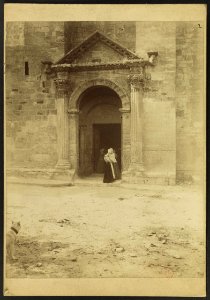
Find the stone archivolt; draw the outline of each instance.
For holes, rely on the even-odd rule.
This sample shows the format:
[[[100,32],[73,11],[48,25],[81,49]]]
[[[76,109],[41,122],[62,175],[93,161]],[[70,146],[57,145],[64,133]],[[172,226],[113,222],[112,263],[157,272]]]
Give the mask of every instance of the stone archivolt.
[[[78,85],[76,89],[72,92],[69,103],[69,108],[72,109],[76,109],[78,106],[78,100],[80,96],[84,91],[93,86],[104,86],[109,88],[115,91],[120,98],[122,102],[122,106],[128,106],[130,102],[129,96],[127,95],[126,91],[112,80],[110,80],[102,78],[96,78],[98,79],[84,81],[82,84]]]

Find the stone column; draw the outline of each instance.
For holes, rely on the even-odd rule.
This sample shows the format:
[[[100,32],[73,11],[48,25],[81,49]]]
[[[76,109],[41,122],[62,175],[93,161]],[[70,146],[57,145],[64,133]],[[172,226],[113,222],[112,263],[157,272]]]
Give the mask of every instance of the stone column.
[[[130,107],[122,107],[124,108],[120,108],[119,110],[121,114],[122,123],[121,127],[122,132],[121,151],[121,164],[122,174],[126,172],[128,170],[130,163]]]
[[[131,158],[129,170],[135,173],[135,175],[142,175],[143,169],[144,171],[143,164],[142,146],[143,122],[143,84],[144,78],[143,69],[140,69],[140,73],[134,74],[129,75],[128,79],[130,83],[131,87],[131,126],[130,130],[131,140]]]
[[[70,132],[70,148],[69,146],[70,152],[70,156],[71,168],[75,170],[77,170],[79,165],[79,161],[78,140],[78,131],[79,115],[79,111],[76,109],[69,109],[68,111],[70,118],[69,122]]]
[[[70,83],[68,79],[68,73],[66,72],[62,72],[61,74],[57,72],[57,79],[55,79],[56,88],[57,96],[57,126],[58,148],[58,161],[56,167],[57,170],[69,170],[71,166],[70,167],[69,152],[69,128],[68,105],[68,98]]]

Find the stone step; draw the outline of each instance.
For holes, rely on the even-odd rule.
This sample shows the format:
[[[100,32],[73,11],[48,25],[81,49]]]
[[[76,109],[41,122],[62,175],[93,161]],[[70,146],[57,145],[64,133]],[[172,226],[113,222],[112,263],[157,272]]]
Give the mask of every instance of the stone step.
[[[72,186],[73,184],[69,181],[56,180],[50,179],[39,179],[19,177],[7,177],[6,183],[19,184],[35,185],[42,186],[52,187],[67,186]]]
[[[96,180],[75,180],[74,183],[75,186],[95,186],[99,187],[110,186],[121,186],[121,181],[117,181],[112,183],[103,183],[103,182],[101,179],[100,181]]]

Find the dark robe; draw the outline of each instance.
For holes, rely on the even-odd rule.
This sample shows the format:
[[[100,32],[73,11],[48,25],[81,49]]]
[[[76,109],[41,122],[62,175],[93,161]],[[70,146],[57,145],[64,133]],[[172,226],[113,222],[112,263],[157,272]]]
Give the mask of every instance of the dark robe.
[[[114,181],[114,178],[112,173],[111,164],[109,162],[105,162],[104,169],[104,175],[103,182],[106,183],[110,183]]]

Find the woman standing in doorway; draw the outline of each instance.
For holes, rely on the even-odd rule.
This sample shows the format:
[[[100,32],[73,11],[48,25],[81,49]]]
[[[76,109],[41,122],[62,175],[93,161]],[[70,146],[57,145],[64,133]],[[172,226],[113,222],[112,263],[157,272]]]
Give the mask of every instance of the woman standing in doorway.
[[[112,148],[109,148],[107,153],[104,157],[105,164],[104,177],[103,182],[106,183],[110,183],[114,181],[115,180],[120,179],[120,174],[116,159],[115,154]]]

